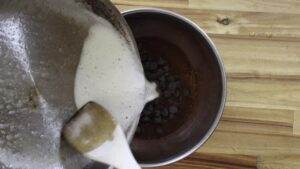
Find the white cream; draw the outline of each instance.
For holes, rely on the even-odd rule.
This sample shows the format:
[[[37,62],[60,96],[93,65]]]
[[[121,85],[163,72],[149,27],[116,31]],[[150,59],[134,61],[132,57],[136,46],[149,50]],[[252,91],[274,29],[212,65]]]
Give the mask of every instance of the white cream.
[[[114,27],[110,23],[99,17],[100,22],[91,27],[89,34],[84,44],[81,59],[77,71],[75,82],[75,99],[77,107],[80,108],[88,102],[93,101],[101,105],[109,111],[112,115],[120,124],[124,130],[127,130],[128,128],[139,115],[147,102],[158,96],[157,92],[155,90],[156,86],[146,81],[141,63],[137,54],[133,51],[131,49],[126,41]]]

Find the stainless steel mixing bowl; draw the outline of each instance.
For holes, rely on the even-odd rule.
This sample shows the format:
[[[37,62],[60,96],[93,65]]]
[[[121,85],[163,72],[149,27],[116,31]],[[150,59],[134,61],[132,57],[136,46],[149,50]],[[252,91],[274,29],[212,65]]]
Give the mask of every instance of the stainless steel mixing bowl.
[[[78,153],[74,151],[61,139],[60,132],[64,123],[70,119],[76,111],[74,99],[74,80],[76,71],[84,41],[88,34],[88,25],[80,24],[59,14],[59,12],[53,12],[49,7],[47,1],[53,3],[61,3],[61,0],[1,0],[0,7],[0,134],[0,168],[50,168],[48,169],[58,168],[81,169],[87,167],[97,166],[99,168],[108,168],[104,166],[91,165],[91,161],[83,157]],[[105,18],[114,25],[117,29],[127,40],[133,51],[137,49],[129,29],[126,23],[116,8],[107,0],[73,0],[96,14]],[[129,140],[132,137],[137,125],[138,120],[128,129],[127,134]],[[68,6],[60,6],[60,10],[70,10]]]

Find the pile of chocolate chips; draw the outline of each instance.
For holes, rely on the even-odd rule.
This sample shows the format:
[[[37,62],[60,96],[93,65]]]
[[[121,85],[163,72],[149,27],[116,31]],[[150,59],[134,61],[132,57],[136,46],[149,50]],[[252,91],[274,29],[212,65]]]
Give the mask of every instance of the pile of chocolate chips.
[[[162,57],[150,57],[147,53],[141,52],[141,56],[142,62],[144,68],[145,74],[148,80],[157,84],[157,89],[160,95],[158,98],[151,102],[146,105],[141,115],[139,125],[137,129],[136,136],[146,137],[144,132],[148,132],[144,130],[150,130],[149,127],[153,129],[156,135],[155,137],[159,137],[167,134],[163,127],[164,124],[167,123],[178,115],[181,111],[182,105],[184,98],[190,95],[189,89],[185,87],[181,80],[179,76],[172,71],[168,62]]]

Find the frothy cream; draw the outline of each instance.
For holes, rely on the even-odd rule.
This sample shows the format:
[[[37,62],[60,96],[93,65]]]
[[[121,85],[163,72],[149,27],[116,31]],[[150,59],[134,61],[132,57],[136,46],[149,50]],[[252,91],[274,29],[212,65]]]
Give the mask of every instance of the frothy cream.
[[[109,22],[99,17],[101,21],[90,28],[89,34],[84,44],[81,59],[77,71],[75,82],[75,99],[77,107],[80,108],[88,102],[93,101],[101,105],[109,111],[112,115],[120,124],[124,130],[127,130],[128,128],[139,115],[141,113],[144,106],[148,101],[153,99],[158,96],[157,92],[155,90],[155,85],[148,82],[145,78],[142,66],[138,56],[136,52],[131,50],[127,42]]]

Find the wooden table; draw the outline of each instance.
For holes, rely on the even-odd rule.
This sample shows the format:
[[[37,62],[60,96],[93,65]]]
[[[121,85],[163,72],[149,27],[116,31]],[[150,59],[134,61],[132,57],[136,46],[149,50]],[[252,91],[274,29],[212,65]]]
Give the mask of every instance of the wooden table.
[[[167,9],[183,15],[192,20],[205,30],[214,41],[225,63],[228,80],[228,93],[226,109],[219,126],[214,134],[204,146],[191,156],[175,164],[160,169],[217,169],[246,169],[250,168],[273,169],[282,169],[289,168],[300,169],[300,0],[294,0],[112,0],[121,11],[143,7],[157,7]]]

